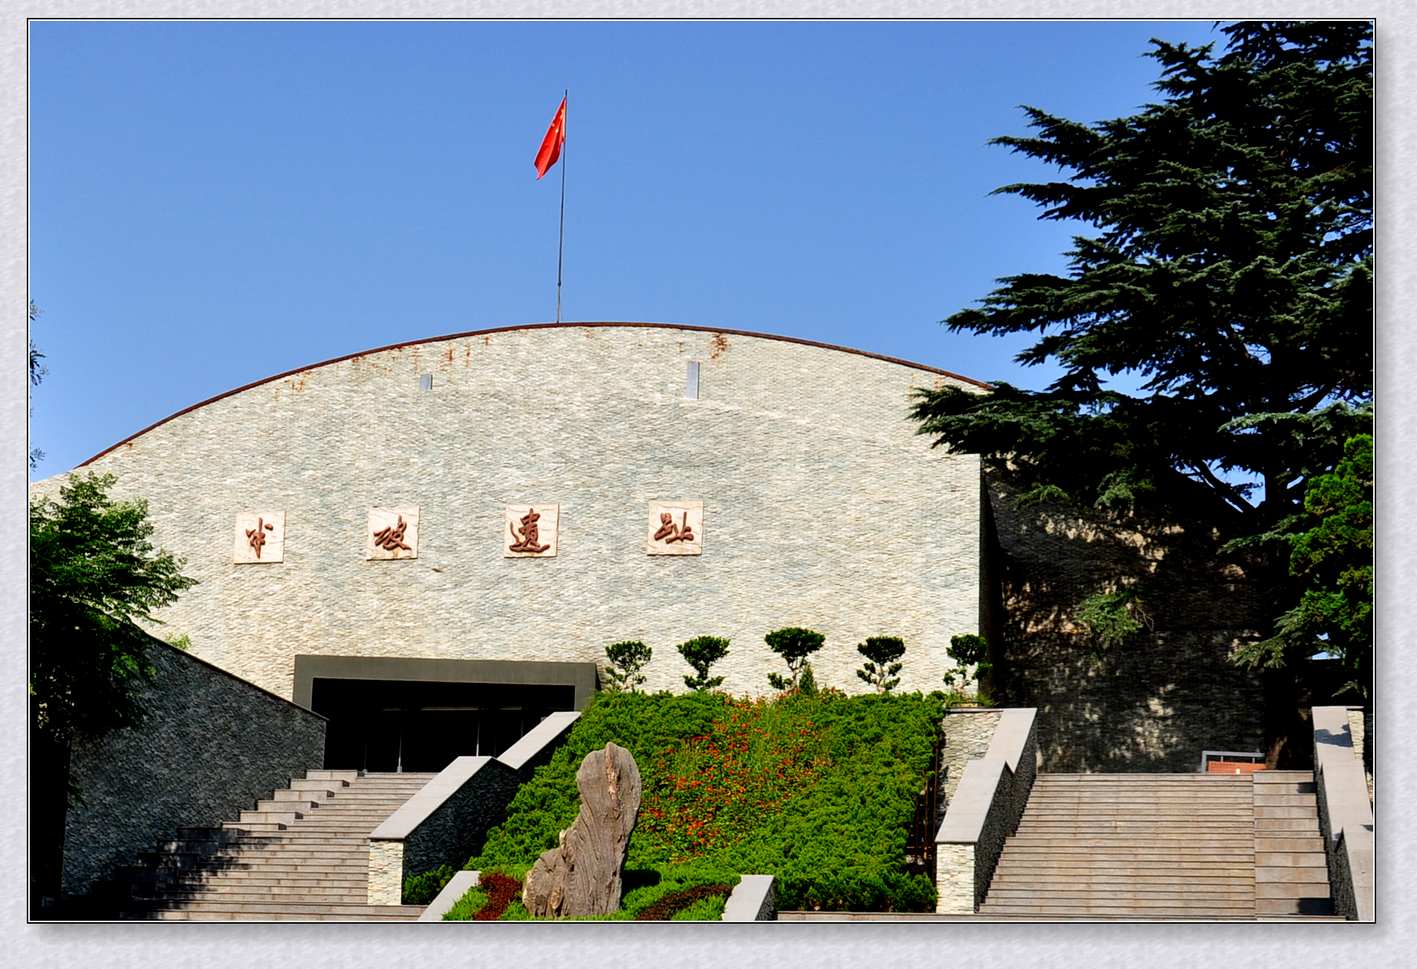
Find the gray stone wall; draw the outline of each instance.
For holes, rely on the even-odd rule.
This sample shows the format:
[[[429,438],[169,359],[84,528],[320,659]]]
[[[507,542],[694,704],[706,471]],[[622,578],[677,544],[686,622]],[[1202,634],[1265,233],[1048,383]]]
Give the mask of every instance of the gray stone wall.
[[[481,847],[490,828],[505,820],[506,810],[521,784],[521,774],[492,758],[465,784],[443,802],[441,806],[411,832],[404,841],[403,858],[404,876],[422,873],[444,864],[460,868]]]
[[[184,557],[198,584],[161,616],[170,631],[189,634],[196,654],[283,696],[291,695],[294,654],[604,662],[603,647],[619,639],[642,639],[655,649],[645,688],[683,690],[678,643],[704,633],[730,637],[731,653],[715,670],[733,692],[766,692],[766,673],[781,666],[762,639],[773,628],[800,624],[826,633],[826,647],[811,659],[819,684],[859,692],[857,642],[877,633],[903,636],[908,648],[901,690],[931,690],[940,685],[950,636],[979,629],[980,481],[978,457],[932,449],[906,415],[914,387],[967,383],[925,368],[789,341],[672,327],[570,326],[477,334],[364,354],[256,385],[164,422],[97,459],[90,467],[118,475],[117,495],[148,498],[159,544]],[[702,556],[645,555],[646,516],[650,499],[704,501]],[[504,505],[528,502],[560,504],[559,555],[545,559],[504,558]],[[417,559],[366,561],[366,516],[371,507],[419,507]],[[285,512],[284,562],[237,566],[232,560],[235,515],[268,510]],[[686,362],[702,361],[699,400],[684,397]]]
[[[1230,664],[1228,655],[1256,626],[1260,613],[1239,574],[1217,572],[1203,543],[1192,543],[1177,529],[1132,522],[1115,522],[1049,506],[1019,507],[1010,483],[991,473],[988,483],[1000,559],[1002,680],[993,697],[1000,705],[1036,707],[1044,771],[1195,771],[1202,750],[1263,750],[1263,692],[1259,676]],[[1089,595],[1140,579],[1151,584],[1145,628],[1131,643],[1108,648],[1098,645],[1074,617],[1076,606]]]
[[[74,752],[70,766],[83,800],[68,809],[63,866],[63,890],[66,895],[81,895],[118,866],[135,861],[139,852],[153,850],[159,840],[172,837],[178,826],[214,826],[233,818],[307,770],[323,764],[325,719],[154,639],[147,650],[156,673],[141,702],[149,714],[139,727],[117,731]]]

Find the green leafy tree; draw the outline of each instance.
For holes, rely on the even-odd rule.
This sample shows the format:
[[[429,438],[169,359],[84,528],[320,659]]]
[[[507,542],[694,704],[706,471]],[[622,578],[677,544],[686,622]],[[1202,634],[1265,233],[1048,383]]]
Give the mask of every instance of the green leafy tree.
[[[1372,26],[1367,21],[1245,22],[1223,27],[1224,50],[1153,41],[1161,100],[1130,116],[1086,124],[1025,107],[1032,135],[994,138],[994,143],[1060,168],[1066,179],[998,188],[1041,205],[1042,218],[1078,222],[1093,231],[1074,238],[1066,274],[1028,272],[1006,277],[981,304],[946,320],[952,332],[1037,336],[1016,358],[1023,365],[1053,364],[1062,372],[1044,391],[1029,391],[1000,382],[983,395],[952,388],[921,391],[912,412],[922,432],[953,451],[980,453],[989,466],[1023,484],[1022,500],[1063,500],[1120,514],[1145,514],[1182,525],[1189,535],[1214,535],[1214,558],[1241,564],[1278,625],[1306,592],[1284,566],[1288,551],[1278,527],[1305,507],[1306,494],[1339,464],[1346,440],[1372,427]],[[1102,588],[1086,602],[1083,617],[1101,638],[1121,641],[1145,626],[1149,588]],[[1366,623],[1359,588],[1328,602]]]
[[[858,677],[881,693],[887,693],[900,683],[898,673],[904,668],[901,659],[905,651],[904,641],[900,637],[878,636],[868,638],[856,648],[867,661],[863,668],[857,670]]]
[[[786,662],[789,672],[787,676],[775,673],[768,673],[769,685],[778,690],[796,689],[807,657],[821,648],[826,638],[823,634],[801,627],[786,627],[767,633],[765,641],[771,650],[776,653]]]
[[[613,691],[637,692],[637,687],[645,682],[645,677],[640,671],[651,661],[652,649],[640,641],[622,641],[606,646],[606,655],[611,665],[606,672],[606,677]]]
[[[976,682],[992,670],[992,666],[988,658],[988,643],[984,637],[976,634],[958,634],[951,637],[951,643],[945,653],[956,662],[956,667],[943,675],[944,684],[954,690],[963,690],[972,682]]]
[[[730,641],[725,638],[710,636],[699,636],[678,645],[677,650],[695,671],[695,676],[684,676],[685,685],[693,690],[700,691],[710,690],[720,685],[723,681],[723,677],[710,677],[709,672],[712,666],[727,655]]]
[[[1299,603],[1279,617],[1274,636],[1242,648],[1241,659],[1258,667],[1280,667],[1321,650],[1339,660],[1347,678],[1341,690],[1357,693],[1366,704],[1370,694],[1372,649],[1373,555],[1373,437],[1365,434],[1348,439],[1344,456],[1332,473],[1316,476],[1305,490],[1303,510],[1281,524],[1274,537],[1290,545],[1289,570],[1301,588]]]
[[[30,509],[30,691],[35,730],[65,747],[141,721],[138,695],[152,674],[146,655],[149,637],[137,623],[156,623],[153,612],[169,605],[196,582],[182,574],[183,561],[151,545],[152,528],[145,501],[117,501],[110,497],[114,476],[89,474],[76,477],[60,489],[59,499],[36,497]]]

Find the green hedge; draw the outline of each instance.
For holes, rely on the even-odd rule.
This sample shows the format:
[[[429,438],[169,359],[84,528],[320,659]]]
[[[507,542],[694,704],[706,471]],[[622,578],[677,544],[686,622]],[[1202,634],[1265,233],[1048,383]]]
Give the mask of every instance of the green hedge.
[[[760,700],[735,699],[719,693],[663,694],[602,694],[592,702],[548,764],[537,770],[511,803],[507,820],[493,831],[467,868],[523,873],[575,818],[579,805],[574,776],[584,756],[612,741],[630,750],[640,767],[645,795],[627,859],[627,877],[656,878],[656,884],[627,890],[624,903],[642,908],[669,891],[736,879],[740,873],[767,873],[777,877],[778,904],[784,908],[896,911],[933,910],[935,889],[929,877],[904,870],[906,830],[928,767],[940,710],[938,699],[913,695],[846,696],[826,690],[812,697],[795,694]]]

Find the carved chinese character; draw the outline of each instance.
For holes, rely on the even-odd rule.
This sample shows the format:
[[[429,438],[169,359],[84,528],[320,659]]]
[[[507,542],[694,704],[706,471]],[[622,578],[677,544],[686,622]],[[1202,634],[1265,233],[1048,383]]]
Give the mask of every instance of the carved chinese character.
[[[404,543],[403,540],[407,525],[402,515],[397,518],[396,525],[385,527],[375,532],[373,538],[376,547],[389,551],[394,551],[399,549],[410,550],[410,546]]]
[[[538,543],[538,535],[539,529],[537,523],[541,516],[535,512],[534,508],[530,508],[526,514],[520,518],[520,531],[514,526],[510,529],[514,540],[508,550],[515,552],[526,552],[538,554],[550,548],[550,544],[544,545]]]
[[[652,541],[658,541],[662,540],[667,544],[671,543],[692,541],[694,537],[692,529],[688,523],[688,510],[683,510],[680,524],[676,525],[673,521],[673,516],[671,512],[660,512],[661,527],[654,534]]]
[[[246,512],[237,514],[234,533],[233,562],[237,564],[256,564],[277,563],[283,561],[284,512],[263,511],[259,513]]]
[[[411,559],[417,557],[417,538],[419,511],[418,507],[406,508],[376,508],[369,511],[366,535],[366,558],[372,560]]]
[[[650,503],[646,550],[651,555],[698,555],[702,553],[703,505],[701,501],[656,501]]]
[[[552,504],[506,506],[504,517],[506,532],[504,539],[504,557],[551,557],[557,555],[557,532],[560,506]]]
[[[249,545],[254,551],[257,558],[261,558],[261,551],[267,540],[266,531],[274,531],[274,525],[264,522],[263,516],[258,516],[256,525],[252,528],[245,530]]]

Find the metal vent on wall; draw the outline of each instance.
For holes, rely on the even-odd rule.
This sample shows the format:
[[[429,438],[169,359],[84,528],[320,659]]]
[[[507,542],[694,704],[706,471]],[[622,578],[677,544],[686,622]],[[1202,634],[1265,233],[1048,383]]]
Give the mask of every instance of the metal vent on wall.
[[[685,399],[699,399],[700,361],[688,361],[686,371]]]
[[[431,391],[433,384],[433,374],[422,374],[419,379],[419,385],[421,390],[426,391]]]

